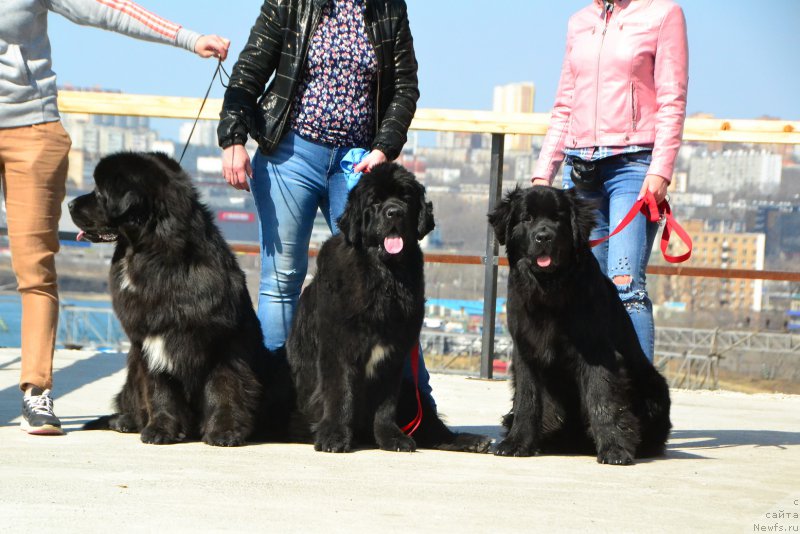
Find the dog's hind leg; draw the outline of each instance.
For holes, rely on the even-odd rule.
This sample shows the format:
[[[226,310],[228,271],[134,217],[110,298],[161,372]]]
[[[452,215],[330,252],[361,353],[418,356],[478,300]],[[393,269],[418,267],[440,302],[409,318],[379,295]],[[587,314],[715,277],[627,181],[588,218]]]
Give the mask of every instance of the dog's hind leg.
[[[203,441],[210,445],[219,446],[242,446],[253,431],[257,411],[263,393],[261,385],[249,367],[242,360],[234,360],[229,363],[219,365],[211,372],[204,391],[204,412],[201,430]]]
[[[641,435],[641,442],[636,452],[637,457],[650,457],[663,455],[671,428],[670,413],[670,403],[669,391],[666,381],[651,365],[642,374],[637,383],[638,395],[635,412],[640,421]]]
[[[486,436],[468,433],[457,433],[450,430],[439,416],[435,408],[426,397],[422,397],[422,420],[413,437],[419,447],[461,452],[488,453],[492,439]],[[399,425],[411,421],[416,413],[417,403],[413,384],[404,380],[397,411]]]
[[[83,430],[112,430],[123,433],[136,433],[141,431],[141,427],[138,427],[133,419],[129,415],[121,413],[116,413],[111,415],[101,417],[95,420],[88,422],[83,426]]]

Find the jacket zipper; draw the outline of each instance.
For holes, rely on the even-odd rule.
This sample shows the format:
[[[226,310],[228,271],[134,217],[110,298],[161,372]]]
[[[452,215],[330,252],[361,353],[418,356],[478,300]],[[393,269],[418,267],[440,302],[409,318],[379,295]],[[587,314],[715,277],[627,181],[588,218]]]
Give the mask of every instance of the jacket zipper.
[[[632,80],[630,84],[631,102],[631,117],[632,129],[634,132],[637,128],[637,111],[636,98],[635,85]]]
[[[316,13],[311,26],[311,30],[308,36],[308,41],[304,52],[303,59],[300,65],[301,70],[298,74],[298,78],[295,81],[295,87],[293,93],[289,98],[289,105],[279,128],[279,135],[283,132],[286,123],[291,112],[291,102],[293,102],[296,92],[297,85],[299,82],[299,76],[302,76],[302,68],[306,63],[314,32],[317,28],[321,19],[323,9],[319,8]]]
[[[380,55],[375,44],[375,37],[372,33],[372,29],[374,26],[374,21],[367,21],[367,10],[370,6],[366,6],[364,13],[365,32],[376,56],[376,67],[377,85],[375,99],[374,135],[373,143],[377,138],[379,130],[380,103],[382,68]]]
[[[609,20],[613,9],[613,3],[604,5],[605,13],[604,27],[602,31],[600,46],[598,50],[596,76],[596,100],[594,124],[595,126],[595,133],[594,144],[597,145],[598,133],[598,112],[600,100],[599,89],[600,66],[602,54],[602,50],[606,33],[608,29]]]

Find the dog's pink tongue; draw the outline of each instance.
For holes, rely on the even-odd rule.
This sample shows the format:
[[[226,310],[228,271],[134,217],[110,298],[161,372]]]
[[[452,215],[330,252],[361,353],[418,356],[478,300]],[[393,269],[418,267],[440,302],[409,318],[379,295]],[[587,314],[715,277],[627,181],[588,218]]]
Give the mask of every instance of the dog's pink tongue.
[[[396,254],[402,251],[404,245],[402,237],[386,237],[384,241],[384,249],[390,254]]]
[[[551,257],[549,256],[539,256],[536,261],[539,266],[544,268],[548,267],[551,263]]]
[[[76,241],[81,241],[85,235],[85,231],[81,230],[82,231],[79,231],[76,237]]]

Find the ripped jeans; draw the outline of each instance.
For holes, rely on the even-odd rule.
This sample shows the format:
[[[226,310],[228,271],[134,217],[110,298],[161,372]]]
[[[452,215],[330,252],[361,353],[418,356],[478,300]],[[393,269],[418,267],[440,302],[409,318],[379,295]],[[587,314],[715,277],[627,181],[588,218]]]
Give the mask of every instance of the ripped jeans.
[[[649,222],[640,214],[621,232],[592,249],[603,271],[614,283],[631,319],[645,355],[652,361],[654,352],[654,325],[652,303],[647,292],[645,272],[658,228],[658,223]],[[601,186],[596,190],[580,190],[580,196],[598,202],[597,225],[591,235],[591,239],[607,236],[625,216],[638,197],[651,160],[650,152],[638,152],[594,161],[599,167]],[[570,177],[571,160],[569,156],[564,164],[563,189],[575,187]]]

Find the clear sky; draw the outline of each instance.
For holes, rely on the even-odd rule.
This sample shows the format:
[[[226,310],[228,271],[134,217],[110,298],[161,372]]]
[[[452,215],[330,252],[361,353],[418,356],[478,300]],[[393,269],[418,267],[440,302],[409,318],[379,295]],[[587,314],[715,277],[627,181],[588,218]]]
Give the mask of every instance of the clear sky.
[[[534,81],[537,87],[535,111],[546,112],[552,106],[563,56],[567,19],[571,13],[588,4],[590,0],[406,0],[420,68],[421,108],[491,109],[492,90],[495,85],[521,81]],[[690,57],[688,113],[707,112],[721,118],[754,118],[765,115],[800,121],[800,0],[679,0],[687,17]],[[213,63],[176,48],[138,41],[101,30],[77,26],[56,14],[50,14],[50,34],[55,68],[60,85],[97,86],[133,93],[202,97],[213,73]],[[200,33],[216,33],[232,39],[231,54],[225,65],[230,70],[249,33],[262,2],[258,0],[138,0],[141,4],[162,16]],[[169,137],[178,129],[165,121],[156,123]],[[224,90],[218,83],[210,96],[221,97]]]

